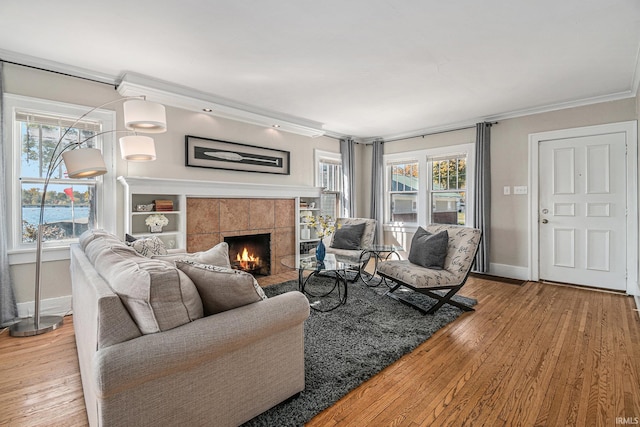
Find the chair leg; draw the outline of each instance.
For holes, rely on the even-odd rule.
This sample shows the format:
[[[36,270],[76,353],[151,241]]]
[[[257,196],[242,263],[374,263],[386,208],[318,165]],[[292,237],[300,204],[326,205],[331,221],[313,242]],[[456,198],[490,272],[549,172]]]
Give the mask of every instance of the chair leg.
[[[428,309],[426,309],[393,293],[395,291],[403,285],[396,282],[394,282],[394,286],[384,294],[398,301],[419,311],[423,314],[433,314],[445,304],[448,304],[459,308],[464,311],[475,311],[475,309],[462,303],[455,301],[451,299],[459,290],[463,286],[457,286],[451,289],[443,296],[428,290],[415,288],[405,285],[404,286],[413,291],[437,300],[437,303]]]
[[[452,289],[443,296],[437,294],[429,291],[421,292],[423,291],[417,290],[417,291],[430,297],[439,300],[436,304],[428,310],[427,309],[427,314],[433,314],[441,307],[446,303],[447,304],[452,305],[461,309],[464,311],[475,311],[473,308],[466,305],[458,302],[451,299],[457,292],[461,288],[457,287]]]

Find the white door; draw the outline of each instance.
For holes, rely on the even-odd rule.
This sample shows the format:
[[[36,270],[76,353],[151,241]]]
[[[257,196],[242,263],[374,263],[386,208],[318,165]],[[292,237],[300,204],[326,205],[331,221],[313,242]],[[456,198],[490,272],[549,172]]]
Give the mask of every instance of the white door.
[[[539,263],[539,279],[617,290],[626,290],[627,254],[626,189],[626,133],[612,132],[595,135],[544,140],[539,142],[539,173],[538,177],[539,199],[538,207]]]

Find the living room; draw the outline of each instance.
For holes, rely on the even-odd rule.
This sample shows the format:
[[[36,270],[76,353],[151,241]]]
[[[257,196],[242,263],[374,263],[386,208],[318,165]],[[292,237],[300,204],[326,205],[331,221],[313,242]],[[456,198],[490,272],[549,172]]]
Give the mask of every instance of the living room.
[[[395,158],[402,159],[404,154],[462,146],[476,142],[475,122],[495,122],[491,129],[491,187],[490,274],[497,277],[525,281],[539,279],[532,276],[534,243],[531,193],[538,178],[531,172],[531,135],[560,130],[638,121],[640,109],[637,33],[629,37],[635,42],[635,53],[625,86],[606,94],[594,92],[592,96],[553,102],[546,105],[532,103],[525,108],[509,110],[488,110],[476,116],[463,116],[435,127],[427,121],[417,128],[408,127],[401,131],[364,133],[355,138],[354,150],[355,206],[351,217],[371,217],[371,171],[373,140],[384,139],[384,154],[390,162]],[[120,157],[115,135],[104,138],[112,160],[103,179],[112,183],[111,193],[104,203],[105,227],[122,238],[126,232],[125,189],[116,182],[118,176],[220,183],[242,187],[317,187],[317,153],[341,154],[341,139],[352,137],[351,133],[324,131],[318,136],[311,137],[272,127],[183,108],[166,102],[167,132],[153,135],[157,160],[149,162],[129,162]],[[119,82],[109,80],[110,73],[121,79],[127,71],[138,73],[139,69],[95,70],[94,81],[86,79],[90,74],[81,63],[67,63],[37,57],[34,51],[23,51],[7,42],[0,44],[0,56],[3,60],[2,75],[2,93],[8,95],[90,108],[123,97],[116,88]],[[185,139],[189,135],[286,151],[290,154],[289,174],[263,174],[208,168],[185,166]],[[43,264],[46,271],[42,281],[42,306],[45,313],[66,314],[71,308],[71,280],[68,250],[66,254],[45,250]],[[35,260],[34,250],[12,247],[9,251],[10,275],[19,313],[29,315],[33,313]],[[416,227],[388,223],[384,228],[384,242],[407,248]],[[115,113],[115,129],[124,129],[122,102],[105,108]],[[623,293],[640,308],[636,266],[635,287],[625,288]],[[636,254],[639,249],[637,228],[630,238]],[[564,76],[553,81],[551,85],[561,86],[573,77]],[[638,348],[638,335],[629,337],[630,348]],[[315,128],[313,121],[301,120],[297,126]],[[489,298],[474,287],[469,296]],[[23,341],[14,339],[2,343],[21,347]],[[6,120],[3,125],[4,139],[10,134]],[[615,416],[639,417],[640,411]],[[151,89],[158,81],[151,78],[145,81]],[[514,187],[523,187],[529,190],[517,195]],[[171,85],[173,94],[186,85]],[[551,79],[551,75],[540,75],[540,80]],[[636,8],[633,23],[640,19]],[[638,213],[636,200],[631,212]],[[15,158],[4,161],[9,166]],[[26,421],[24,426],[38,423]]]

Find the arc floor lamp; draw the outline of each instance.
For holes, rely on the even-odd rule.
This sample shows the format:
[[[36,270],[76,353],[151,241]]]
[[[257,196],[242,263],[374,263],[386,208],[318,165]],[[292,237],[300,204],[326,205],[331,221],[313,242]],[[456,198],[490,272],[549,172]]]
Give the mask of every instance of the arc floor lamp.
[[[156,159],[154,140],[149,137],[135,134],[136,132],[147,133],[161,133],[166,131],[166,115],[164,105],[147,101],[142,97],[126,97],[107,102],[88,111],[67,128],[57,142],[49,160],[40,205],[39,220],[37,232],[35,289],[35,303],[34,316],[23,320],[11,326],[10,335],[21,337],[39,335],[54,330],[63,324],[63,316],[41,316],[40,311],[43,237],[45,224],[44,218],[47,190],[51,179],[56,169],[64,162],[69,178],[85,178],[98,176],[106,174],[107,170],[101,151],[95,148],[83,147],[89,140],[106,133],[121,132],[134,133],[119,139],[122,158],[131,161],[151,161]],[[111,130],[97,133],[79,142],[65,143],[64,139],[69,131],[89,114],[98,109],[125,100],[123,106],[125,126],[126,130]]]

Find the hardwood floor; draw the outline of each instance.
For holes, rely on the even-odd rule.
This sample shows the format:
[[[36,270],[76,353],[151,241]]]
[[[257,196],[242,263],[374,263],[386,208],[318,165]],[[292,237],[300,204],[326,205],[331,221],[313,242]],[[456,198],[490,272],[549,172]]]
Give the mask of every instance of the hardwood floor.
[[[415,350],[351,392],[334,405],[311,420],[309,426],[373,426],[506,425],[543,426],[576,425],[613,426],[640,419],[640,320],[632,298],[621,295],[540,283],[530,283],[520,286],[472,277],[460,293],[479,299],[475,312],[465,314],[441,330]],[[86,421],[71,317],[67,317],[61,329],[42,336],[29,338],[10,338],[7,331],[0,334],[0,426],[85,426]]]

